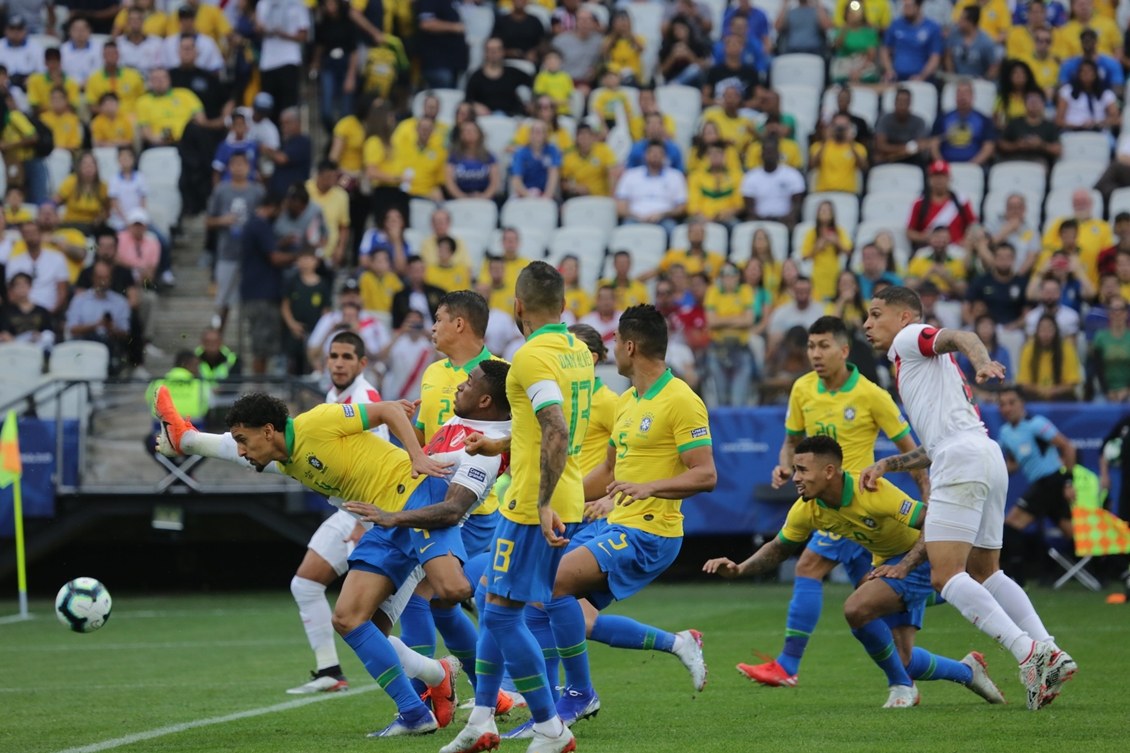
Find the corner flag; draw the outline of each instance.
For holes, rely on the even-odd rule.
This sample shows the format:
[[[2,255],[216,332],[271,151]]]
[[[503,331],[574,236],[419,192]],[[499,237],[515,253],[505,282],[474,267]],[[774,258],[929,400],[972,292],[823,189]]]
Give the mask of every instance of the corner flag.
[[[18,421],[14,410],[9,410],[0,431],[0,489],[13,485],[13,510],[16,550],[20,616],[26,620],[28,616],[26,562],[22,512],[22,491],[21,487],[22,465],[19,448],[18,433]]]

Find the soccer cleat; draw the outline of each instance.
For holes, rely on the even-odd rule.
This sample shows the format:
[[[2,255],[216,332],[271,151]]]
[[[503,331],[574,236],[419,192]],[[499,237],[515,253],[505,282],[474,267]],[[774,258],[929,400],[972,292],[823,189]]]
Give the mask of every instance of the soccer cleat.
[[[523,695],[515,690],[505,690],[500,692],[507,693],[510,697],[513,705],[512,708],[527,708],[528,705]]]
[[[346,679],[342,674],[324,674],[320,672],[311,672],[311,679],[302,685],[288,689],[286,694],[299,695],[345,691],[350,688]]]
[[[446,728],[453,719],[458,703],[455,681],[462,668],[460,661],[455,656],[447,656],[439,661],[444,670],[444,678],[436,685],[428,687],[424,695],[430,702],[439,728]]]
[[[1019,677],[1027,692],[1027,708],[1034,711],[1039,709],[1047,688],[1046,681],[1048,669],[1055,649],[1051,644],[1043,642],[1033,642],[1033,646],[1029,655],[1019,666]]]
[[[1078,669],[1076,662],[1065,652],[1055,647],[1052,653],[1047,669],[1045,682],[1046,688],[1040,703],[1040,708],[1051,704],[1060,693],[1064,684],[1074,676]]]
[[[501,738],[505,740],[522,739],[532,739],[534,735],[533,727],[534,721],[530,719],[517,727],[503,734]]]
[[[557,701],[557,714],[565,724],[566,727],[571,727],[578,722],[600,713],[600,698],[592,688],[586,693],[566,687]]]
[[[507,691],[500,690],[497,698],[495,710],[495,717],[508,715],[515,706],[515,701]]]
[[[178,413],[169,391],[165,385],[161,385],[158,389],[155,396],[155,412],[162,425],[162,433],[168,444],[168,448],[172,450],[175,456],[182,454],[181,441],[185,433],[196,428],[190,422]],[[158,448],[161,449],[161,437],[158,441]],[[167,454],[163,450],[161,454]]]
[[[702,649],[703,642],[701,631],[690,629],[675,634],[683,638],[681,650],[673,651],[690,673],[695,690],[701,692],[706,685],[708,672]]]
[[[916,685],[907,686],[903,685],[891,685],[888,698],[882,708],[908,708],[916,706],[920,703],[920,696]]]
[[[440,749],[440,753],[478,753],[495,750],[499,747],[500,738],[493,719],[481,726],[468,723],[452,742]]]
[[[1002,704],[1006,702],[1004,696],[989,676],[987,672],[987,664],[982,654],[978,652],[970,652],[960,662],[969,666],[972,672],[972,678],[967,687],[975,693],[991,704]]]
[[[400,714],[388,726],[381,730],[368,733],[367,738],[379,738],[401,736],[414,736],[432,734],[439,728],[436,718],[432,712],[426,711],[425,715],[415,722],[409,722]]]
[[[752,665],[741,663],[736,665],[737,670],[748,679],[769,687],[796,687],[798,680],[798,676],[794,674],[790,675],[775,659],[759,665]]]
[[[574,736],[568,727],[563,725],[561,734],[553,737],[535,731],[528,747],[526,753],[568,753],[576,750],[576,744]]]

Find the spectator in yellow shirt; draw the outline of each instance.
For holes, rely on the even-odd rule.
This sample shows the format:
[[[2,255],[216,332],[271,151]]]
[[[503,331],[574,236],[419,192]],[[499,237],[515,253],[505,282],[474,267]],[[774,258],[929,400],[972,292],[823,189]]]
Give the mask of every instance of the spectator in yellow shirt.
[[[1049,401],[1073,401],[1077,399],[1076,389],[1082,384],[1081,365],[1072,338],[1062,336],[1054,314],[1045,314],[1038,320],[1035,333],[1025,344],[1021,352],[1016,381],[1030,399]]]
[[[104,222],[109,215],[110,203],[107,184],[100,179],[96,160],[91,153],[85,152],[78,158],[74,172],[62,181],[54,201],[65,209],[65,223],[69,226],[92,229],[94,225]]]
[[[1042,0],[1030,0],[1027,5],[1027,23],[1023,25],[1014,25],[1006,34],[1005,46],[1007,59],[1023,59],[1029,57],[1036,51],[1036,36],[1042,30],[1046,29],[1050,40],[1051,31],[1047,24],[1047,11]]]
[[[560,122],[553,100],[544,95],[535,100],[535,118],[524,121],[515,132],[509,149],[515,152],[518,148],[529,145],[530,130],[535,120],[539,120],[545,123],[548,142],[554,145],[563,154],[574,146],[574,138],[570,131]]]
[[[1097,288],[1098,284],[1098,258],[1101,251],[1114,245],[1115,241],[1110,225],[1099,217],[1094,217],[1094,201],[1089,189],[1079,188],[1072,193],[1072,218],[1076,221],[1078,233],[1077,238],[1080,259],[1092,285]],[[1041,268],[1053,252],[1062,247],[1060,227],[1069,217],[1059,217],[1048,223],[1042,239],[1043,250],[1036,262],[1036,268]]]
[[[778,138],[777,142],[780,162],[803,172],[804,167],[803,160],[799,144],[791,138]],[[744,152],[744,164],[747,171],[756,169],[763,166],[762,150],[763,145],[761,140],[754,140]]]
[[[52,90],[58,87],[62,88],[70,105],[77,110],[81,105],[81,90],[78,82],[64,73],[61,64],[61,55],[58,48],[48,48],[44,54],[46,71],[31,74],[27,80],[27,89],[28,103],[34,112],[44,112],[50,108],[50,97]]]
[[[535,95],[546,96],[552,100],[559,115],[571,115],[571,100],[574,89],[573,79],[567,73],[561,70],[562,61],[560,53],[552,49],[544,55],[542,69],[534,79],[533,91]]]
[[[814,190],[818,192],[836,191],[858,194],[861,190],[861,176],[868,168],[867,151],[863,145],[854,140],[854,128],[849,117],[843,114],[837,114],[832,120],[829,138],[814,144],[810,147],[809,168],[816,171]]]
[[[363,113],[365,117],[365,122],[356,114],[350,114],[340,119],[335,125],[332,132],[332,139],[328,158],[338,163],[340,170],[355,178],[360,177],[363,163],[363,149],[367,138],[372,134],[365,124],[379,121],[378,114],[383,111],[391,113],[386,103],[381,100],[374,100]]]
[[[707,369],[715,388],[716,405],[742,407],[746,404],[754,368],[753,354],[748,345],[754,321],[754,297],[752,289],[742,283],[741,272],[732,264],[727,263],[723,268],[716,284],[712,285],[707,292],[703,303],[710,334],[710,342],[707,353]]]
[[[616,309],[622,311],[632,306],[651,302],[651,297],[646,286],[640,280],[632,279],[630,275],[632,258],[630,251],[621,249],[616,251],[613,256],[613,277],[600,280],[598,287],[612,287],[616,297]]]
[[[588,124],[582,123],[577,127],[575,147],[565,153],[562,163],[562,191],[566,197],[583,196],[611,196],[612,189],[619,177],[622,170],[615,155],[607,144],[598,140]]]
[[[155,68],[149,74],[149,91],[139,98],[137,106],[137,123],[141,130],[143,144],[150,147],[176,145],[180,140],[185,128],[190,121],[202,122],[204,118],[203,106],[200,100],[190,89],[172,88],[168,71],[160,68]]]
[[[744,207],[744,201],[740,191],[741,172],[733,170],[727,163],[727,153],[722,144],[716,143],[708,148],[708,165],[706,169],[691,173],[688,179],[688,188],[687,211],[690,216],[703,220],[730,225],[736,222]],[[698,271],[688,268],[688,272]]]
[[[623,78],[619,70],[610,67],[601,75],[601,88],[593,92],[589,105],[590,113],[596,114],[604,123],[606,127],[610,128],[616,124],[617,104],[622,107],[625,115],[629,120],[636,114],[628,96],[622,88]]]
[[[662,113],[659,107],[654,89],[649,87],[639,89],[638,100],[639,113],[633,116],[629,111],[629,127],[632,140],[638,141],[644,138],[646,122],[647,117],[654,113],[661,115],[665,131],[672,139],[676,133],[676,124],[670,114]]]
[[[520,256],[521,240],[518,229],[512,228],[505,228],[502,232],[501,241],[502,255],[496,258],[502,262],[503,276],[503,284],[512,291],[520,273],[531,261]],[[486,260],[482,266],[480,273],[480,278],[486,278],[490,276],[490,260]],[[437,242],[437,259],[438,257],[438,240]]]
[[[974,5],[979,5],[981,11],[980,15],[979,28],[983,31],[996,43],[1003,43],[1012,26],[1012,19],[1007,0],[959,0],[954,5],[952,19],[955,24],[959,21],[965,8]]]
[[[436,149],[443,149],[448,137],[448,126],[438,121],[440,106],[440,101],[435,95],[429,94],[424,97],[421,110],[421,118],[431,119],[435,124],[429,139],[429,146]],[[391,146],[394,151],[402,151],[410,149],[417,142],[419,119],[414,115],[401,121],[396,125],[391,137]]]
[[[110,92],[116,94],[123,112],[131,116],[135,115],[137,100],[145,93],[145,84],[141,75],[137,70],[119,65],[119,53],[117,45],[112,39],[103,44],[102,52],[104,65],[102,69],[94,71],[86,81],[85,91],[86,101],[97,111],[104,94]]]
[[[16,228],[28,222],[35,222],[36,218],[35,206],[30,207],[25,202],[25,195],[23,190],[20,186],[10,185],[5,192],[3,212],[5,223],[8,227]]]
[[[221,48],[233,32],[232,26],[221,8],[217,5],[206,4],[200,0],[184,0],[182,7],[192,8],[195,12],[194,27],[197,33],[211,37]],[[178,14],[168,14],[164,37],[179,35],[181,31]]]
[[[75,151],[82,146],[83,136],[83,129],[80,121],[76,114],[72,111],[68,102],[66,93],[62,87],[57,87],[51,91],[49,110],[41,114],[40,119],[52,132],[56,149]]]
[[[135,130],[132,121],[119,111],[119,101],[117,95],[111,91],[102,94],[98,108],[99,112],[92,120],[90,125],[92,143],[95,148],[106,147],[131,147],[135,137]]]
[[[802,259],[810,259],[812,263],[812,300],[823,301],[834,298],[836,293],[837,276],[852,254],[852,242],[846,231],[836,223],[834,204],[829,201],[822,201],[817,208],[815,226],[807,231],[802,242],[800,254]]]
[[[146,36],[165,37],[172,17],[175,21],[175,14],[168,15],[155,8],[156,0],[133,0],[123,4],[121,9],[114,18],[113,27],[113,34],[117,36],[125,32],[128,14],[136,8],[144,17],[142,31]]]
[[[441,189],[444,183],[446,171],[447,153],[446,149],[435,147],[431,141],[435,128],[435,121],[427,117],[419,118],[417,126],[417,137],[410,147],[401,152],[398,148],[396,154],[397,162],[403,169],[403,178],[402,189],[411,196],[441,201],[443,197]]]
[[[349,198],[347,192],[338,185],[340,175],[337,165],[331,161],[325,160],[318,164],[315,176],[307,180],[306,187],[310,200],[320,208],[326,226],[325,252],[327,260],[335,268],[339,268],[347,262],[346,251],[350,230],[350,221]]]
[[[580,262],[577,256],[572,254],[568,254],[561,259],[557,269],[562,276],[565,287],[565,312],[571,315],[575,323],[592,311],[594,303],[592,297],[580,284]]]
[[[704,122],[712,122],[717,125],[722,139],[735,145],[739,152],[744,152],[748,146],[755,138],[754,124],[740,113],[742,90],[740,85],[732,84],[722,89],[721,104],[713,106],[704,111],[702,117]]]
[[[639,86],[645,83],[642,67],[642,56],[646,43],[643,37],[633,33],[631,15],[623,10],[617,10],[612,17],[609,31],[605,38],[602,49],[602,57],[608,69],[618,72],[625,82]]]
[[[925,283],[933,284],[945,298],[960,300],[965,294],[967,273],[965,260],[958,256],[959,249],[951,247],[949,227],[945,225],[938,225],[933,228],[929,236],[929,244],[926,248],[920,249],[908,265],[906,275],[908,284],[913,288]]]
[[[1050,53],[1053,37],[1052,29],[1044,28],[1035,32],[1034,41],[1034,50],[1032,54],[1022,59],[1029,67],[1037,84],[1043,91],[1048,101],[1054,101],[1059,84],[1060,61]]]
[[[706,226],[703,220],[693,219],[687,223],[687,248],[671,249],[667,251],[656,269],[643,273],[638,277],[641,281],[650,279],[659,275],[668,273],[673,266],[681,265],[689,275],[704,273],[712,280],[716,278],[725,261],[724,255],[706,250],[704,243],[706,238]]]
[[[1074,0],[1071,4],[1071,20],[1055,31],[1053,35],[1052,53],[1062,62],[1083,53],[1080,36],[1084,29],[1092,29],[1098,36],[1098,53],[1118,58],[1122,50],[1122,34],[1113,18],[1096,14],[1094,7],[1094,0]]]
[[[716,144],[723,148],[728,169],[739,174],[743,171],[740,156],[733,144],[723,139],[718,124],[712,121],[704,121],[699,129],[699,132],[692,141],[686,157],[686,166],[688,177],[696,172],[708,169],[709,165],[708,155],[710,147]]]
[[[361,275],[359,284],[363,310],[391,314],[393,297],[404,288],[400,277],[392,271],[388,250],[381,249],[373,252],[370,258],[369,267]]]
[[[453,238],[445,236],[436,240],[437,264],[427,266],[425,274],[425,283],[441,288],[446,292],[470,289],[472,284],[470,267],[454,264],[454,255],[457,247]]]

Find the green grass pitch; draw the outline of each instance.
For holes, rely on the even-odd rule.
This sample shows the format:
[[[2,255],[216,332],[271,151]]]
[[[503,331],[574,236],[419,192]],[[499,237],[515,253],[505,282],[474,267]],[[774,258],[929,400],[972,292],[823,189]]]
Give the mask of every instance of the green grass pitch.
[[[990,671],[1011,704],[992,708],[963,687],[943,682],[921,683],[922,706],[906,711],[882,710],[886,683],[845,627],[839,607],[848,591],[842,586],[827,587],[824,616],[802,668],[798,689],[764,689],[750,684],[733,669],[737,661],[752,661],[754,647],[773,654],[779,649],[789,591],[784,585],[721,584],[651,587],[615,610],[669,629],[702,628],[711,680],[702,695],[693,694],[688,676],[673,656],[592,646],[593,677],[604,704],[599,717],[577,724],[578,751],[699,753],[757,751],[875,752],[1118,751],[1130,750],[1127,727],[1130,680],[1130,607],[1105,605],[1101,596],[1077,590],[1032,592],[1039,610],[1082,669],[1055,705],[1036,713],[1026,711],[1013,659],[968,624],[949,605],[930,608],[919,644],[957,659],[972,649],[986,653]],[[118,595],[107,627],[91,635],[72,634],[57,623],[48,602],[33,603],[34,621],[0,625],[0,752],[13,753],[114,750],[126,753],[264,753],[433,752],[452,738],[452,728],[420,739],[368,740],[363,735],[389,722],[395,710],[383,692],[354,692],[374,684],[342,642],[338,651],[355,690],[321,701],[158,736],[118,747],[100,748],[96,744],[137,733],[274,706],[296,700],[282,691],[303,680],[313,661],[289,593],[265,594],[158,598]],[[523,741],[503,742],[502,750],[524,751]],[[523,710],[499,727],[506,730],[526,717]]]

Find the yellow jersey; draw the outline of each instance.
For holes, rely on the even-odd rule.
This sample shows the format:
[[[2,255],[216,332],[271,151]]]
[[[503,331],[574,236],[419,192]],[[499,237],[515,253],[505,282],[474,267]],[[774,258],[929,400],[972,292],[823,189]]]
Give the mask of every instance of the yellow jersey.
[[[723,317],[737,316],[748,310],[754,310],[754,296],[752,288],[742,283],[734,292],[725,292],[717,285],[713,285],[708,289],[704,301],[704,311]],[[710,337],[712,341],[718,343],[732,341],[748,344],[750,335],[750,328],[711,328]]]
[[[675,477],[687,470],[681,455],[694,448],[713,445],[706,408],[700,397],[682,380],[675,377],[669,369],[641,397],[633,386],[619,398],[615,428],[609,442],[616,450],[615,478],[640,484]],[[683,501],[652,497],[624,506],[617,504],[608,516],[608,524],[621,524],[663,537],[681,537],[683,533],[681,506]]]
[[[583,443],[579,460],[582,476],[586,476],[591,471],[601,465],[607,456],[610,440],[616,419],[620,396],[605,385],[597,376],[594,380],[588,427]]]
[[[147,127],[157,134],[167,130],[174,141],[179,141],[188,122],[199,112],[203,111],[203,106],[200,100],[191,90],[183,88],[172,88],[163,95],[148,93],[141,96],[137,101],[137,121],[139,126]]]
[[[906,276],[934,283],[943,294],[949,295],[954,292],[951,285],[944,277],[934,274],[932,270],[936,263],[930,253],[913,257],[908,265]],[[965,261],[961,259],[947,258],[943,266],[956,281],[965,280],[967,275]]]
[[[840,144],[829,140],[823,142],[820,165],[816,172],[814,190],[818,192],[835,191],[854,193],[860,193],[860,178],[857,160],[862,161],[867,159],[867,152],[865,147],[857,142]],[[822,145],[815,144],[810,147],[810,162]]]
[[[850,375],[844,385],[837,391],[830,391],[814,371],[799,378],[791,389],[785,421],[786,432],[791,436],[829,436],[840,444],[843,451],[843,467],[852,471],[858,471],[874,463],[874,445],[880,430],[892,441],[898,441],[909,434],[910,428],[888,392],[862,376],[854,365],[848,364]]]
[[[77,150],[81,147],[84,134],[81,122],[75,113],[69,110],[62,113],[56,113],[52,111],[47,111],[40,114],[40,119],[52,132],[55,148],[73,151]]]
[[[617,309],[623,311],[632,306],[648,303],[652,300],[646,285],[638,280],[630,280],[625,283],[619,283],[614,279],[603,279],[598,282],[598,287],[610,286],[614,289]]]
[[[45,110],[49,105],[51,91],[56,87],[56,83],[51,80],[46,73],[34,73],[27,78],[27,92],[28,102],[34,111]],[[66,97],[70,106],[77,110],[81,105],[81,90],[78,82],[64,74],[62,85],[66,93]]]
[[[844,229],[836,226],[837,239],[844,253],[837,251],[833,245],[822,238],[817,239],[815,227],[807,229],[801,248],[801,258],[813,260],[812,281],[812,296],[814,300],[819,301],[835,297],[837,290],[837,280],[853,245],[850,237]]]
[[[605,64],[608,70],[615,70],[623,76],[632,75],[638,85],[644,81],[642,66],[642,53],[646,46],[646,39],[640,35],[634,35],[632,40],[622,37],[618,38],[607,51],[605,58]]]
[[[60,244],[56,244],[55,238],[60,237],[67,245],[85,248],[87,244],[87,238],[83,232],[74,228],[67,228],[59,227],[49,233],[44,232],[42,243],[43,248],[56,251],[64,255],[68,269],[70,281],[73,285],[85,267],[85,259],[74,259],[64,251]],[[13,242],[9,258],[12,259],[27,253],[26,243],[21,237]],[[10,221],[9,224],[15,224]]]
[[[623,106],[625,114],[629,119],[633,115],[634,109],[627,95],[620,89],[602,88],[593,95],[589,107],[590,112],[595,113],[604,121],[609,122],[614,121],[616,117],[615,103],[619,103]]]
[[[662,258],[659,264],[659,270],[665,273],[669,271],[672,266],[678,264],[683,266],[688,275],[693,275],[703,271],[712,281],[716,278],[725,262],[725,257],[715,252],[706,251],[701,255],[692,255],[688,249],[669,249]]]
[[[533,91],[536,96],[544,95],[550,97],[554,102],[559,115],[570,115],[570,99],[574,90],[574,84],[571,76],[563,71],[554,73],[544,70],[537,74],[534,81]]]
[[[1079,251],[1080,261],[1092,284],[1098,286],[1098,258],[1102,250],[1115,245],[1116,241],[1110,224],[1099,219],[1093,218],[1078,222],[1077,245]],[[1043,250],[1037,259],[1035,269],[1041,269],[1054,251],[1060,248],[1059,230],[1065,216],[1051,221],[1047,226],[1042,240]]]
[[[592,196],[611,196],[610,169],[617,165],[618,161],[615,155],[607,144],[600,142],[594,144],[587,156],[581,155],[575,147],[565,152],[562,162],[562,178],[566,181],[574,181],[585,188]]]
[[[142,32],[145,36],[165,37],[170,17],[176,19],[176,13],[168,14],[159,11],[153,10],[148,12],[143,21]],[[112,28],[114,37],[125,33],[128,16],[129,6],[125,5],[115,17]],[[179,34],[179,25],[177,30]]]
[[[102,96],[110,92],[115,93],[119,99],[121,112],[132,114],[135,110],[137,101],[146,91],[144,79],[137,70],[126,67],[120,67],[112,76],[103,69],[96,70],[88,77],[85,87],[86,100],[93,107],[98,105]]]
[[[433,147],[430,142],[423,150],[418,149],[414,143],[410,149],[403,151],[394,146],[398,162],[405,173],[405,178],[409,185],[407,191],[410,195],[424,197],[432,195],[435,191],[444,185],[446,175],[447,149]]]
[[[744,207],[744,200],[740,192],[741,174],[728,171],[717,172],[699,171],[690,174],[688,179],[687,200],[687,215],[700,216],[709,221],[717,220],[726,213],[731,214],[741,212]]]
[[[504,267],[503,284],[502,290],[506,290],[511,295],[515,287],[518,277],[522,270],[529,265],[530,260],[525,258],[519,257],[508,259],[504,257],[502,261]],[[486,280],[490,279],[489,271],[490,259],[484,259],[479,274],[479,279]],[[510,311],[512,307],[506,308],[500,310]]]
[[[503,286],[492,287],[487,298],[489,308],[500,310],[512,315],[514,307],[514,290],[512,286],[501,285]]]
[[[222,9],[216,5],[210,5],[200,1],[196,7],[194,26],[196,33],[210,37],[218,44],[224,43],[227,37],[232,34],[233,29]],[[179,36],[180,32],[179,14],[171,13],[167,15],[166,27],[162,37]]]
[[[555,131],[547,133],[547,142],[553,144],[563,154],[574,147],[574,140],[572,134],[563,127],[559,126]],[[521,124],[515,132],[511,143],[516,147],[526,146],[529,144],[530,122],[527,120]]]
[[[404,288],[403,282],[399,276],[390,271],[379,277],[373,271],[365,271],[361,276],[359,283],[363,310],[390,313],[393,297]]]
[[[728,116],[721,106],[712,106],[702,113],[703,122],[712,122],[717,126],[722,139],[732,144],[741,152],[754,140],[754,125],[751,120],[739,114],[732,117]]]
[[[1064,385],[1079,385],[1082,381],[1080,362],[1074,343],[1074,338],[1064,338],[1061,343],[1061,372],[1059,378],[1055,379],[1053,354],[1051,350],[1044,350],[1037,359],[1034,352],[1035,347],[1033,339],[1026,342],[1022,349],[1016,376],[1016,383],[1023,386],[1050,387]]]
[[[339,120],[334,126],[332,135],[334,139],[341,139],[342,147],[338,160],[338,165],[343,171],[356,175],[361,173],[362,165],[363,148],[366,142],[366,134],[363,124],[355,115],[348,115]]]
[[[21,141],[37,135],[36,128],[23,113],[13,109],[9,109],[0,129],[0,140],[7,142]],[[22,162],[36,158],[34,148],[29,146],[19,149],[10,150],[4,154],[4,159],[9,162]],[[5,212],[9,224],[13,224],[12,211],[6,207]]]
[[[965,8],[971,6],[980,4],[980,15],[979,28],[983,31],[995,42],[1001,42],[1009,30],[1013,28],[1011,12],[1008,5],[1007,0],[990,0],[982,5],[976,0],[959,0],[954,4],[952,19],[954,23],[959,21]]]
[[[1097,33],[1097,52],[1117,58],[1122,48],[1122,34],[1116,22],[1110,18],[1096,15],[1086,25],[1073,19],[1057,29],[1053,30],[1053,37],[1051,53],[1062,61],[1082,54],[1080,35],[1083,30],[1089,28]]]
[[[831,506],[818,499],[806,500],[800,499],[794,503],[778,536],[779,541],[795,546],[803,545],[813,531],[824,530],[856,542],[871,552],[873,565],[880,565],[888,559],[908,552],[916,544],[925,513],[925,504],[910,498],[885,478],[879,479],[877,491],[866,491],[851,474],[845,471],[843,492],[837,506]]]
[[[803,172],[804,166],[800,146],[794,139],[782,138],[778,142],[780,161]],[[762,153],[762,145],[760,141],[753,141],[744,152],[745,170],[752,170],[763,166]]]
[[[1039,60],[1032,56],[1027,56],[1022,59],[1032,71],[1036,83],[1045,92],[1057,89],[1060,65],[1059,60],[1050,55],[1045,60]]]
[[[371,433],[364,405],[342,404],[320,405],[287,421],[285,432],[288,460],[277,464],[283,473],[320,494],[370,503],[387,512],[401,511],[412,492],[422,483],[425,476],[412,479],[412,464],[406,451]]]
[[[348,232],[351,222],[349,202],[349,195],[345,190],[336,184],[324,193],[319,191],[315,179],[311,178],[306,181],[305,186],[310,200],[320,208],[325,223],[326,231],[325,247],[327,255],[332,254],[339,242],[339,237],[342,232]]]
[[[409,150],[414,150],[418,141],[417,120],[414,116],[400,122],[395,129],[390,139],[390,146],[394,152]],[[448,139],[449,127],[436,120],[433,132],[428,141],[428,148],[437,150],[444,149]]]
[[[638,141],[643,139],[645,134],[646,118],[642,115],[629,117],[629,128],[631,137],[633,142]],[[676,133],[676,124],[674,119],[668,114],[662,114],[662,121],[666,132],[669,138],[674,138]],[[629,108],[628,115],[632,116]]]
[[[551,504],[564,523],[576,523],[582,521],[584,504],[583,477],[580,466],[580,456],[590,417],[595,377],[591,355],[584,343],[567,331],[566,324],[547,324],[531,334],[514,355],[506,386],[512,417],[511,468],[512,481],[507,496],[508,502],[500,508],[502,515],[517,524],[539,525],[538,509],[542,435],[536,413],[553,405],[560,405],[568,432],[567,461],[552,497]]]
[[[425,274],[425,283],[436,286],[447,292],[459,290],[467,290],[471,288],[471,275],[470,268],[464,265],[453,265],[446,267],[438,265],[427,266]]]
[[[594,305],[593,300],[587,291],[579,287],[567,288],[565,292],[565,310],[570,312],[574,317],[577,320],[586,315],[593,310]]]
[[[496,358],[484,347],[477,356],[462,366],[456,366],[448,359],[433,362],[424,371],[421,378],[420,408],[415,423],[416,428],[422,432],[427,442],[454,414],[454,402],[457,389],[464,382],[471,371],[484,360],[502,360]],[[493,490],[471,514],[476,515],[492,514],[499,507],[498,495]]]
[[[120,144],[124,142],[133,142],[135,135],[135,129],[132,121],[125,115],[119,111],[118,117],[112,119],[100,114],[93,118],[90,125],[92,141],[96,147],[107,142],[114,144]]]
[[[1018,25],[1012,27],[1007,34],[1005,44],[1007,59],[1025,59],[1033,55],[1035,50],[1035,41],[1029,28],[1025,25]]]
[[[99,181],[92,191],[79,192],[77,175],[72,173],[63,180],[58,189],[57,193],[61,203],[66,210],[65,221],[69,223],[88,224],[94,223],[108,211],[109,207],[108,187],[106,183]]]
[[[365,169],[373,167],[389,175],[395,176],[399,174],[401,169],[396,163],[392,149],[386,147],[379,137],[371,136],[364,140],[362,151],[362,164]],[[398,186],[398,183],[375,181],[373,186]]]

